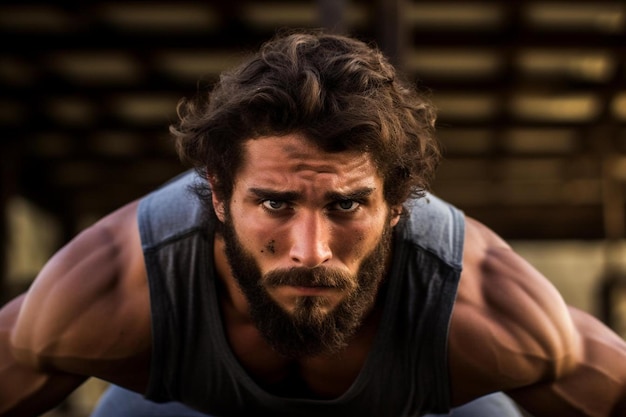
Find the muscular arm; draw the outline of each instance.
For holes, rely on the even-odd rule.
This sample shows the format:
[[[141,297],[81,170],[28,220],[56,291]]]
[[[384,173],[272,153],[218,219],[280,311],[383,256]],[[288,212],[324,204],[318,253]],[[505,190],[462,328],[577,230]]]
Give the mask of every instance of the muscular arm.
[[[20,416],[37,415],[55,406],[78,386],[83,383],[87,377],[62,373],[45,373],[19,363],[14,360],[9,343],[10,334],[15,325],[16,320],[25,296],[21,296],[11,302],[0,311],[0,415],[4,416],[6,412],[11,409],[10,416]]]
[[[523,406],[537,416],[623,416],[626,399],[626,343],[601,323],[585,313],[568,308],[555,288],[536,270],[512,251],[501,239],[479,223],[468,219],[463,272],[452,322],[450,340],[450,359],[453,401],[458,404],[493,391],[506,391]]]
[[[23,416],[36,415],[58,403],[89,376],[95,376],[137,391],[144,391],[147,381],[150,345],[150,324],[149,299],[135,216],[136,204],[131,204],[110,215],[82,233],[50,259],[26,294],[5,306],[0,313],[0,416]]]
[[[626,416],[626,343],[597,320],[585,312],[570,307],[570,314],[579,333],[581,349],[579,360],[571,369],[556,380],[512,391],[508,393],[529,411],[537,415],[607,416],[618,417]],[[566,414],[559,410],[568,410]]]

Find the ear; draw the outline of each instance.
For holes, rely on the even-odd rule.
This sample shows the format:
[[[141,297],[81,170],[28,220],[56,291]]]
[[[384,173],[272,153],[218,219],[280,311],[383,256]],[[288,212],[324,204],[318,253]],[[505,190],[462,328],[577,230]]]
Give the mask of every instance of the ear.
[[[401,205],[390,206],[390,226],[393,227],[397,225],[400,219],[401,215],[403,211],[403,206]]]
[[[214,211],[218,219],[223,223],[225,222],[225,202],[218,196],[216,192],[212,191],[211,195],[212,203]],[[208,176],[208,180],[211,188],[211,190],[215,190],[216,188],[215,186],[217,182],[213,176]]]

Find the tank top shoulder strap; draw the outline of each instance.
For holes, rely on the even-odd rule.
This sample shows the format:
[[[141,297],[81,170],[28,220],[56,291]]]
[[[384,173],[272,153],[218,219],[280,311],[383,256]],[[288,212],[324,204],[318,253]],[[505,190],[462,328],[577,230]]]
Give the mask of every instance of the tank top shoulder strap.
[[[153,192],[142,198],[138,208],[138,218],[141,240],[144,251],[196,230],[201,227],[204,219],[202,204],[191,188],[195,184],[203,180],[193,171],[187,171],[172,179]]]
[[[462,211],[432,194],[428,194],[422,198],[410,200],[405,205],[408,211],[407,220],[408,224],[404,231],[406,239],[434,254],[443,261],[453,267],[460,269],[462,264],[465,224],[464,215]]]

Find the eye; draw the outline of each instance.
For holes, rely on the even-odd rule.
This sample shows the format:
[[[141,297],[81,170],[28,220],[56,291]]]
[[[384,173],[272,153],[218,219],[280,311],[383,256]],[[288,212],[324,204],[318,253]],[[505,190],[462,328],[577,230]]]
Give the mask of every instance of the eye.
[[[270,211],[278,211],[286,208],[287,204],[283,201],[277,200],[263,200],[262,204],[264,208]]]
[[[333,204],[333,208],[336,210],[344,212],[351,212],[356,210],[360,205],[357,201],[353,200],[341,200],[339,201],[338,201]]]

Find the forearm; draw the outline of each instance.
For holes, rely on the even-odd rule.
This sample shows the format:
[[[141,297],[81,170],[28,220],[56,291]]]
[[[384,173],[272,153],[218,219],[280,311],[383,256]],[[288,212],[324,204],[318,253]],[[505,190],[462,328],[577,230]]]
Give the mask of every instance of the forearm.
[[[3,356],[0,372],[0,417],[30,417],[38,416],[56,406],[75,389],[84,382],[85,378],[73,375],[63,374],[56,374],[52,375],[37,373],[24,368],[17,364],[10,364],[6,366]],[[5,354],[1,351],[0,356]]]
[[[10,417],[37,416],[57,405],[86,379],[85,377],[60,373],[50,374],[43,373],[18,362],[11,351],[10,338],[11,332],[22,302],[23,297],[19,297],[8,304],[0,311],[0,417]]]
[[[580,386],[575,390],[568,388],[564,389],[558,384],[537,385],[530,388],[524,388],[507,392],[512,398],[534,417],[621,417],[626,416],[626,409],[622,400],[608,404],[602,402],[606,395],[600,388],[591,383]]]

